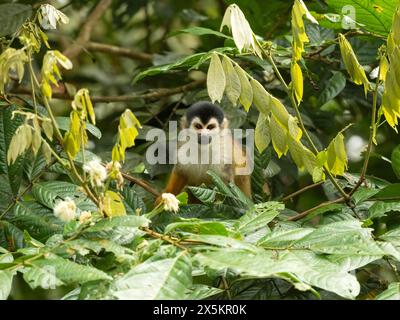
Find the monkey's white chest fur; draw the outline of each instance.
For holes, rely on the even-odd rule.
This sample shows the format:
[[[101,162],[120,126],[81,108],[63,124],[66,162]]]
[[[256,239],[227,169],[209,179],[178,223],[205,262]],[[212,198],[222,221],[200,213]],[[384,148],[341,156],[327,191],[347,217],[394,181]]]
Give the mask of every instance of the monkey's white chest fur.
[[[233,181],[232,139],[228,136],[219,136],[218,139],[214,139],[208,144],[199,144],[196,142],[186,144],[178,148],[177,166],[178,172],[180,172],[188,178],[187,185],[199,185],[203,183],[208,184],[211,182],[211,177],[207,173],[208,170],[216,172],[225,182]]]

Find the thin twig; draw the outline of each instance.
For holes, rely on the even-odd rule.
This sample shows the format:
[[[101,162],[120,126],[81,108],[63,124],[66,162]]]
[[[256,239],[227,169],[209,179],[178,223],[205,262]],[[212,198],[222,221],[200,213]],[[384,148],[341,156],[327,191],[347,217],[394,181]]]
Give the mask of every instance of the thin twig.
[[[376,118],[378,91],[380,74],[380,70],[379,69],[378,74],[378,75],[376,79],[376,85],[373,94],[372,114],[370,128],[370,132],[368,144],[362,169],[358,182],[350,192],[349,195],[351,196],[356,192],[363,182],[364,182],[367,171],[373,143],[377,128],[376,125]]]
[[[294,216],[289,217],[287,220],[290,221],[296,221],[302,218],[315,211],[316,210],[329,205],[338,203],[345,202],[345,198],[343,197],[337,199],[325,202],[322,203],[312,208],[305,211]]]
[[[138,178],[132,176],[126,173],[122,172],[122,176],[127,180],[132,182],[138,185],[144,189],[145,190],[157,197],[161,194],[160,192],[153,188],[148,184],[144,181]]]
[[[325,181],[322,181],[315,183],[302,188],[288,195],[283,198],[282,199],[283,202],[285,202],[298,195],[310,189],[314,188],[323,184],[324,182]]]

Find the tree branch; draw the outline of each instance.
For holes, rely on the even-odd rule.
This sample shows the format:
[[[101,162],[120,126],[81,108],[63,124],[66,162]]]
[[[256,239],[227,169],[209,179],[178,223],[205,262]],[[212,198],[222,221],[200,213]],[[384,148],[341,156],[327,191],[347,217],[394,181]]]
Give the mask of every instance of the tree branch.
[[[95,42],[88,42],[85,46],[86,49],[90,51],[94,51],[99,52],[122,56],[125,57],[135,60],[139,60],[148,62],[152,61],[154,55],[122,47],[106,44]]]
[[[132,176],[124,172],[121,172],[123,177],[127,180],[132,182],[138,185],[144,189],[145,190],[157,197],[161,194],[160,192],[153,188],[148,184],[144,181],[138,178]]]
[[[281,201],[285,202],[298,195],[308,190],[321,185],[325,182],[324,181],[320,181],[320,182],[315,183],[304,187],[288,195],[281,199],[283,200]]]
[[[100,0],[96,7],[90,14],[81,28],[81,30],[76,40],[77,41],[64,51],[64,55],[71,59],[77,57],[83,49],[85,47],[85,43],[90,40],[91,33],[97,22],[112,3],[112,0]]]
[[[157,99],[192,90],[204,84],[206,80],[202,79],[200,80],[196,80],[190,83],[180,86],[173,88],[163,88],[155,89],[150,92],[142,94],[123,95],[111,96],[91,96],[92,102],[127,102],[139,99]],[[53,99],[69,100],[73,100],[73,96],[71,96],[67,93],[61,93],[53,92]],[[10,94],[28,95],[32,95],[31,90],[24,88],[18,88],[11,91]]]

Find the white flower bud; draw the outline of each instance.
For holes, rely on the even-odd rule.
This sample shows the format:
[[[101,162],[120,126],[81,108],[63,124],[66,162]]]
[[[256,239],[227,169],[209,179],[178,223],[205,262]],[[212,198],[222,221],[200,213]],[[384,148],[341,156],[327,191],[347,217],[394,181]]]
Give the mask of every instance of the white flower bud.
[[[79,220],[80,223],[83,224],[91,220],[92,216],[91,212],[87,211],[84,211],[80,213]]]
[[[76,206],[75,202],[71,199],[67,198],[63,201],[61,201],[57,202],[53,209],[54,215],[61,220],[65,222],[68,222],[74,219],[76,215]]]
[[[99,160],[93,160],[85,164],[83,168],[85,172],[89,174],[90,183],[94,186],[99,187],[103,186],[103,182],[107,177],[107,172],[106,168],[102,165],[101,164]]]
[[[162,198],[162,202],[164,205],[164,210],[167,211],[171,211],[176,213],[179,209],[179,200],[173,194],[169,193],[163,193],[161,197]]]

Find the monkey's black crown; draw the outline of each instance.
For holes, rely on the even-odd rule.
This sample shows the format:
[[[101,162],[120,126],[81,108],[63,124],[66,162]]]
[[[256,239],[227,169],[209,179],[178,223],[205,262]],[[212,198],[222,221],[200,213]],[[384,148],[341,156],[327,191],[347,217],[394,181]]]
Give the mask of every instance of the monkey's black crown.
[[[220,125],[222,123],[224,118],[224,114],[221,108],[209,102],[205,101],[200,101],[193,104],[187,109],[186,116],[187,122],[190,123],[195,117],[199,117],[203,124],[207,124],[210,119],[215,117]]]

